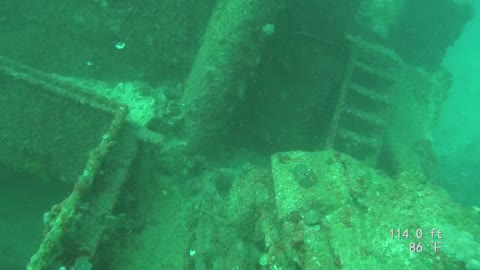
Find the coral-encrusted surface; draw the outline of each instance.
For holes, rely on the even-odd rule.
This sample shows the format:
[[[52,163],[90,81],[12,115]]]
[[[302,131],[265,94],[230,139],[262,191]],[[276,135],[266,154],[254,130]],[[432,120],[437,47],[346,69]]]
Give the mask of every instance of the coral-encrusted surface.
[[[265,233],[273,236],[265,263],[273,269],[277,266],[287,270],[295,264],[304,269],[411,269],[417,267],[424,269],[462,269],[476,260],[480,260],[479,227],[475,220],[479,220],[479,211],[462,209],[452,201],[444,191],[434,186],[427,184],[421,175],[404,173],[393,179],[358,162],[348,156],[333,151],[317,152],[297,152],[276,153],[272,158],[272,169],[280,226]],[[311,183],[307,186],[301,184],[305,182]],[[434,230],[433,238],[430,234]],[[442,232],[439,238],[438,231]]]

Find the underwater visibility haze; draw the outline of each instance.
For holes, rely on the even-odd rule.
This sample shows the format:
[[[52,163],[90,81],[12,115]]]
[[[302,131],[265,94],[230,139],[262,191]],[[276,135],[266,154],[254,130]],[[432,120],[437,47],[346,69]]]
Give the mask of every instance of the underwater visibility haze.
[[[472,0],[161,0],[22,1],[4,0],[0,6],[0,270],[135,270],[154,269],[177,270],[341,270],[384,269],[480,270],[480,55],[480,2]]]

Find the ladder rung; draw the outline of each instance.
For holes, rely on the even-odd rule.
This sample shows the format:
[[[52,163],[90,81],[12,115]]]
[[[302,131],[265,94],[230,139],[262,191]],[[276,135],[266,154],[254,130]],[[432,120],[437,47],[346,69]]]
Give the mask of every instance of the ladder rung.
[[[345,139],[352,141],[353,143],[373,149],[378,150],[381,148],[381,142],[379,139],[362,135],[355,132],[351,131],[341,128],[339,128],[336,135]]]
[[[360,110],[359,109],[345,108],[343,112],[354,117],[358,119],[362,120],[380,127],[384,127],[387,125],[386,124],[385,120],[378,116],[378,115]]]
[[[385,71],[374,67],[365,63],[357,61],[354,62],[354,67],[357,68],[358,68],[364,71],[377,76],[382,77],[390,81],[394,81],[395,79],[395,77],[391,74]]]
[[[379,93],[378,92],[371,89],[366,88],[355,83],[350,82],[350,84],[348,87],[357,93],[370,99],[376,101],[389,105],[391,104],[391,102],[390,98],[386,95]]]
[[[359,52],[365,54],[374,54],[379,57],[386,59],[394,63],[399,63],[401,62],[399,58],[395,52],[391,49],[384,46],[378,44],[372,43],[358,36],[354,36],[346,33],[346,39],[350,42],[354,44]]]

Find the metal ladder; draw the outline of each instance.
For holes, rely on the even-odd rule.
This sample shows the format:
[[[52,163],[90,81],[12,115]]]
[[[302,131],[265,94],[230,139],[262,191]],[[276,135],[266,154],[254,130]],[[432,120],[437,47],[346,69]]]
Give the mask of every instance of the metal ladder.
[[[350,45],[351,53],[339,94],[337,105],[334,112],[327,140],[327,147],[346,153],[370,165],[375,167],[383,145],[383,135],[387,125],[389,109],[392,101],[392,90],[396,79],[395,75],[399,70],[402,62],[393,50],[383,46],[352,35],[346,35],[346,39]]]

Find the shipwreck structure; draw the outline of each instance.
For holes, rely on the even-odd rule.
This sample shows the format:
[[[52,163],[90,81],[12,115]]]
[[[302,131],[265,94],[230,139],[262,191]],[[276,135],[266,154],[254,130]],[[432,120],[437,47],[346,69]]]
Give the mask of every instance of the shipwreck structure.
[[[30,270],[67,269],[405,269],[420,264],[422,269],[480,269],[480,210],[461,208],[453,203],[444,190],[428,182],[436,161],[431,148],[431,133],[451,83],[449,73],[441,67],[442,58],[474,14],[471,5],[462,1],[399,0],[283,1],[264,0],[146,1],[142,5],[108,0],[51,5],[37,0],[46,7],[5,5],[0,14],[1,22],[18,28],[2,41],[0,63],[0,164],[1,194],[20,183],[39,183],[48,190],[35,196],[41,203],[59,195],[49,210],[32,207],[23,218],[2,219],[0,233],[6,244],[0,246],[0,269],[25,267]],[[440,253],[424,243],[425,252],[410,249],[412,240],[404,234],[427,233],[436,228],[444,231],[448,239],[428,239],[445,243]],[[34,224],[26,235],[37,235],[18,246],[13,236],[27,224]],[[17,210],[15,196],[0,196],[1,203]],[[68,192],[55,194],[58,185],[67,186]],[[404,232],[399,237],[388,230]]]

